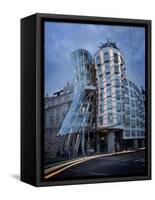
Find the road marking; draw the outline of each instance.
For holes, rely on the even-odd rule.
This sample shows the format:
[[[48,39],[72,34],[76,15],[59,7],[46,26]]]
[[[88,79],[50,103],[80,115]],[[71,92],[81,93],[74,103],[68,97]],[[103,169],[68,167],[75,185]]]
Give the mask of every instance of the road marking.
[[[84,157],[79,159],[68,161],[70,162],[64,162],[66,163],[55,165],[57,166],[51,167],[49,168],[44,171],[45,174],[44,178],[47,179],[58,174],[63,171],[73,166],[77,165],[86,161],[93,160],[91,159],[97,158],[106,157],[114,155],[120,155],[133,152],[137,152],[134,150],[130,151],[129,151],[114,153],[103,154],[97,155]],[[101,175],[105,175],[107,174],[103,174]]]

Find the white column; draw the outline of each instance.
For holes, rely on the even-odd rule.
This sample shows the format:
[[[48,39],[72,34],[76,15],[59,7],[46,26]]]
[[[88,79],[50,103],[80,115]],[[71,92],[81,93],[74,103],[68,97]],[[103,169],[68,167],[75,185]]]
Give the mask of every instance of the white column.
[[[109,131],[107,137],[107,143],[108,149],[108,153],[111,153],[115,151],[115,133],[113,131]]]

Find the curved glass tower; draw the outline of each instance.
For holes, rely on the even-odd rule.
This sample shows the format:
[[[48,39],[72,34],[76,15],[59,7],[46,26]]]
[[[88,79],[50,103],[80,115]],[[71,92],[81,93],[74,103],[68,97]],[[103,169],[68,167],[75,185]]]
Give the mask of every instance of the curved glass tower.
[[[78,133],[80,134],[82,139],[81,140],[83,143],[83,150],[82,150],[84,153],[84,140],[86,129],[89,129],[92,125],[94,114],[93,115],[94,109],[94,103],[95,81],[95,77],[93,61],[91,54],[86,50],[82,49],[77,49],[79,50],[74,51],[71,55],[72,64],[74,68],[74,88],[73,101],[67,114],[62,124],[58,133],[58,135],[76,134]]]

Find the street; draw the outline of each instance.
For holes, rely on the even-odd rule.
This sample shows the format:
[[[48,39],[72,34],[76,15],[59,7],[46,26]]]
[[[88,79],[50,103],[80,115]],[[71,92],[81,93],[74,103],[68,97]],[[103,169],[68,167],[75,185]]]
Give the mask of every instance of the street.
[[[145,174],[145,151],[143,150],[144,151],[139,151],[135,152],[125,153],[108,156],[102,155],[95,157],[83,158],[79,160],[73,162],[73,161],[67,164],[61,164],[60,167],[56,167],[56,168],[47,170],[47,172],[45,176],[45,179],[49,181],[60,180],[67,180],[85,178],[113,177],[141,175]]]

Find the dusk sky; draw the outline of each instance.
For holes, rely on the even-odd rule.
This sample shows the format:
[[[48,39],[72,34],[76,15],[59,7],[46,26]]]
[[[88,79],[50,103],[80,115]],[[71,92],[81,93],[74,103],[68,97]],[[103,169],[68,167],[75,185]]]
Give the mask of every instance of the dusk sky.
[[[140,89],[142,85],[145,89],[145,29],[141,27],[135,27],[103,25],[99,25],[77,24],[71,23],[49,22],[45,22],[45,85],[45,96],[47,93],[50,95],[55,92],[62,89],[69,82],[73,82],[73,66],[71,65],[71,61],[70,56],[73,51],[79,48],[87,49],[92,55],[97,51],[99,46],[101,42],[104,43],[106,42],[108,37],[113,42],[115,42],[118,47],[123,52],[126,63],[126,72],[127,78],[134,82]]]

